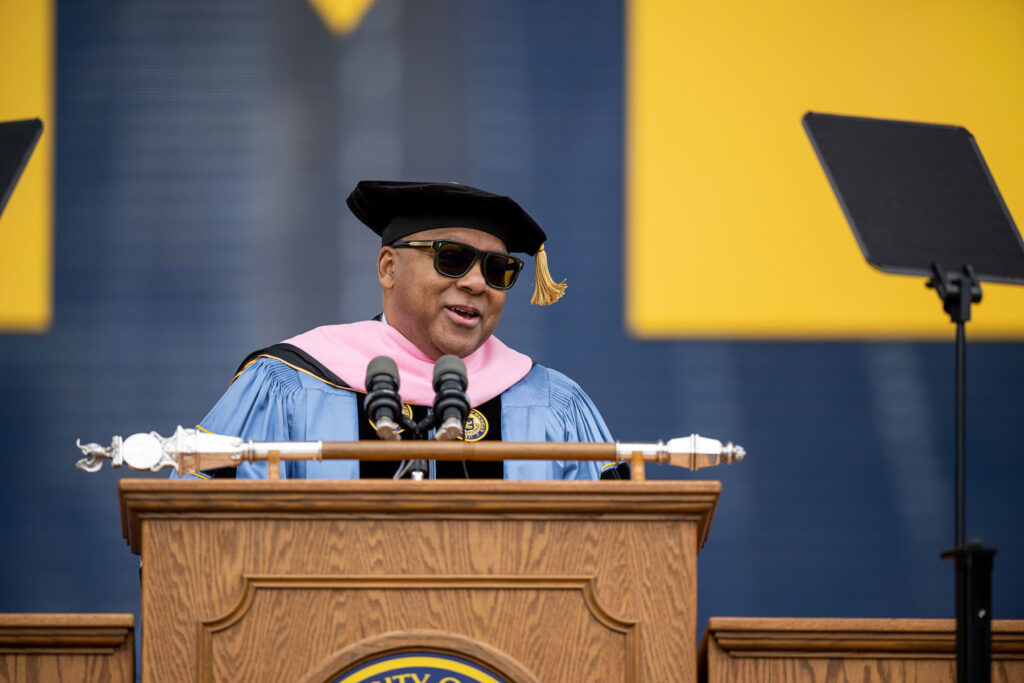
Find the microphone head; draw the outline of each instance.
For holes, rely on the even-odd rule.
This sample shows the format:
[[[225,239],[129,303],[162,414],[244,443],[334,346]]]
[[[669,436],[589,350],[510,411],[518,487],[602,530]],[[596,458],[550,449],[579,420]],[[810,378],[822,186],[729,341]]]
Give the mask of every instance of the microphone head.
[[[396,362],[392,359],[386,356],[379,356],[370,361],[367,368],[365,384],[368,391],[371,382],[371,378],[378,375],[383,374],[390,376],[394,381],[396,389],[400,384],[398,368]]]
[[[437,392],[442,376],[446,374],[455,374],[459,378],[463,391],[468,385],[468,379],[465,365],[461,358],[454,355],[444,355],[437,360],[434,368],[433,379],[433,387]]]

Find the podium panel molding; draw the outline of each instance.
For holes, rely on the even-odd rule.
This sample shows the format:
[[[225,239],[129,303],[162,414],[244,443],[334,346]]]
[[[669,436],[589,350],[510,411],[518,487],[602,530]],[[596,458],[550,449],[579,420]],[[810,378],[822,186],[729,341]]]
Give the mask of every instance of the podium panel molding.
[[[235,642],[245,642],[252,634],[245,634],[244,620],[251,616],[258,623],[261,614],[274,613],[286,624],[290,621],[285,605],[298,602],[296,592],[311,591],[331,592],[366,591],[380,593],[374,600],[380,610],[390,613],[400,606],[406,593],[427,594],[431,591],[457,591],[473,597],[482,593],[500,591],[529,591],[535,594],[532,607],[536,608],[545,591],[561,591],[575,594],[579,618],[584,616],[612,634],[604,639],[613,642],[601,646],[608,651],[617,643],[625,663],[624,680],[634,680],[638,669],[637,623],[614,616],[600,604],[592,576],[411,576],[407,575],[338,577],[329,576],[246,575],[239,601],[224,616],[201,621],[198,659],[203,681],[217,680],[216,667],[222,672],[233,670],[230,662],[218,662],[217,636],[239,627],[243,632],[233,637]],[[335,671],[355,664],[358,658],[348,657],[353,652],[360,652],[362,659],[416,647],[463,654],[462,647],[469,643],[485,646],[502,661],[515,661],[509,655],[466,635],[438,630],[407,629],[401,632],[407,636],[380,641],[374,638],[361,640],[356,644],[375,643],[368,654],[362,649],[343,648],[346,656],[334,655],[330,666],[324,665],[323,670]],[[506,675],[514,680],[533,680],[521,674],[527,670],[520,664],[521,672]],[[318,602],[331,600],[329,594],[313,597]],[[334,635],[346,643],[348,638],[338,630]],[[484,602],[495,603],[494,598],[483,595]],[[414,634],[435,634],[424,640]],[[253,608],[261,601],[265,603],[262,610]],[[506,669],[491,662],[483,662],[489,666]],[[231,652],[231,646],[218,649]]]

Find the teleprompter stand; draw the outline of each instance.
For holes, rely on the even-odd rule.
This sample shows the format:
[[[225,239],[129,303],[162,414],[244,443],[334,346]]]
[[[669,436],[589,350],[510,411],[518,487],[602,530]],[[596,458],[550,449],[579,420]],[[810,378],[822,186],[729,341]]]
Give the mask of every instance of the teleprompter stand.
[[[942,553],[942,559],[954,559],[956,574],[957,663],[957,680],[986,683],[990,682],[991,652],[991,574],[995,549],[983,548],[980,541],[965,541],[965,491],[966,469],[965,445],[966,383],[966,351],[965,324],[970,318],[971,303],[981,302],[982,294],[980,282],[976,277],[972,266],[966,264],[960,273],[947,276],[937,263],[933,263],[933,275],[926,285],[935,289],[956,328],[955,354],[956,358],[955,463],[955,532],[956,546]]]
[[[955,485],[955,547],[942,553],[942,558],[954,560],[956,569],[957,679],[960,683],[988,683],[991,679],[991,575],[995,550],[965,539],[965,415],[966,353],[965,324],[971,317],[971,305],[981,301],[981,279],[1024,285],[1024,245],[972,135],[963,127],[808,113],[802,122],[867,262],[886,272],[928,276],[927,286],[935,289],[956,328]]]

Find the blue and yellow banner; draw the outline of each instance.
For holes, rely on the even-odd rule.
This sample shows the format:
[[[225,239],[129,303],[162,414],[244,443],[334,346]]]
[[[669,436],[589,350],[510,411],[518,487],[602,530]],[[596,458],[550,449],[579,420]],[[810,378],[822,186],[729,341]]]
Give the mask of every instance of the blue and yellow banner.
[[[856,1],[787,0],[777,3],[737,0],[715,3],[668,0],[632,0],[628,3],[627,188],[627,322],[632,333],[643,338],[716,337],[767,338],[951,338],[951,325],[934,291],[925,288],[923,278],[888,275],[872,268],[864,260],[800,123],[807,111],[962,125],[974,135],[1012,214],[1024,221],[1024,24],[1024,2],[963,3],[946,0]],[[974,308],[970,335],[988,338],[1024,338],[1024,288],[984,283],[984,300]]]

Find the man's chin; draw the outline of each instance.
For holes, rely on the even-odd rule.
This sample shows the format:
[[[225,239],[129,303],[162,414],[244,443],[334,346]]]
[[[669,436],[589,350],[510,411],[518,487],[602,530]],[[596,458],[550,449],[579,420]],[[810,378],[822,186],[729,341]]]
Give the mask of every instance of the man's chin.
[[[455,355],[461,358],[469,355],[479,348],[486,340],[486,337],[482,337],[478,334],[467,335],[445,335],[445,337],[437,340],[435,345],[442,355]]]

